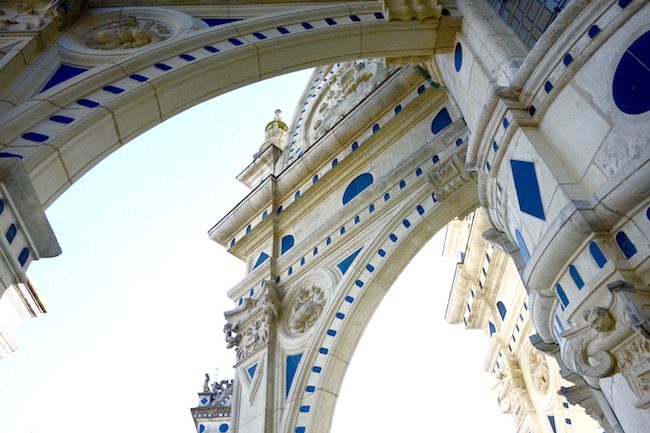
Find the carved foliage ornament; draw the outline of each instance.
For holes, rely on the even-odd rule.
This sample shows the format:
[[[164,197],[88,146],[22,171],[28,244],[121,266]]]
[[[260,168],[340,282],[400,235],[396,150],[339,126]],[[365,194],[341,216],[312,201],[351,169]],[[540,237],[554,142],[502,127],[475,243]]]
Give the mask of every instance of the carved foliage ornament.
[[[170,28],[159,22],[148,19],[142,19],[127,15],[128,16],[121,16],[118,21],[106,24],[90,31],[83,37],[84,44],[90,48],[102,50],[127,49],[138,48],[167,39],[171,33]]]
[[[320,316],[326,302],[326,297],[324,291],[313,284],[312,286],[303,288],[299,290],[297,297],[292,306],[289,315],[288,324],[290,331],[296,334],[302,334],[312,327]]]
[[[548,390],[549,384],[549,371],[547,362],[542,352],[534,348],[533,347],[529,353],[528,363],[529,361],[530,374],[531,380],[536,391],[544,395]]]

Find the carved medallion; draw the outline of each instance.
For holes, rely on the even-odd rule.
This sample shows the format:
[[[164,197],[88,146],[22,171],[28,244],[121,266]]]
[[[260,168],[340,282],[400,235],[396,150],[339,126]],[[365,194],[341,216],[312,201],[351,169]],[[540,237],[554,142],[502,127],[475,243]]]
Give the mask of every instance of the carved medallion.
[[[140,19],[133,16],[122,16],[118,21],[109,23],[101,26],[90,31],[83,37],[83,41],[86,46],[90,48],[102,50],[127,49],[138,48],[167,39],[171,33],[170,28],[159,22],[148,19]]]
[[[297,297],[291,308],[288,320],[288,326],[290,331],[295,334],[302,334],[312,327],[321,314],[323,310],[326,301],[326,297],[324,291],[315,285],[299,289]]]
[[[528,359],[530,371],[531,380],[536,391],[542,394],[546,394],[549,386],[549,371],[547,362],[544,355],[538,350],[533,348],[529,353]]]

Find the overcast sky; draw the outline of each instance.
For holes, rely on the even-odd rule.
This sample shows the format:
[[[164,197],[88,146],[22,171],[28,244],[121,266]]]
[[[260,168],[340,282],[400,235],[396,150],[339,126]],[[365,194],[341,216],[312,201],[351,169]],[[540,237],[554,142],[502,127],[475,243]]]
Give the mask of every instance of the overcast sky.
[[[204,373],[220,369],[221,378],[232,377],[233,351],[226,350],[222,332],[224,311],[233,307],[225,292],[244,276],[245,265],[208,238],[206,231],[248,193],[234,177],[248,165],[263,140],[263,128],[279,107],[287,124],[311,71],[302,71],[237,90],[187,111],[135,139],[87,174],[48,209],[47,214],[64,252],[61,257],[33,262],[29,271],[49,312],[45,316],[25,322],[17,337],[18,351],[0,361],[0,433],[100,433],[131,432],[190,433],[195,432],[189,409],[198,404],[196,393],[201,390]],[[443,320],[454,264],[441,256],[442,235],[422,250],[394,285],[373,318],[355,354],[342,387],[332,432],[370,431],[374,433],[515,431],[509,415],[499,414],[489,375],[482,371],[487,342],[480,331],[466,331]]]

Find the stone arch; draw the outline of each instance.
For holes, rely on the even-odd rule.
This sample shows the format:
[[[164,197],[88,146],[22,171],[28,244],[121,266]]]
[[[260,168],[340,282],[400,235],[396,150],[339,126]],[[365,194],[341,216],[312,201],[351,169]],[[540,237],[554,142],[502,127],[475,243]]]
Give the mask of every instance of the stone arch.
[[[475,182],[467,182],[443,201],[433,201],[431,185],[422,190],[395,214],[377,235],[367,243],[339,284],[339,291],[326,316],[321,322],[317,331],[311,338],[312,342],[310,349],[303,354],[299,371],[294,379],[294,390],[286,406],[282,431],[286,433],[328,433],[339,390],[345,377],[346,368],[367,325],[387,292],[400,274],[425,244],[454,217],[474,209],[478,204]],[[328,332],[336,321],[343,323],[340,329],[333,338]],[[421,213],[417,206],[424,206],[425,212]],[[377,252],[381,249],[385,252],[384,256]],[[409,221],[408,227],[403,223]]]
[[[200,30],[166,42],[152,45],[134,54],[125,56],[87,71],[83,80],[70,80],[14,108],[4,116],[4,127],[0,142],[6,145],[4,150],[22,160],[31,178],[43,207],[47,207],[74,182],[104,158],[133,138],[168,118],[205,100],[254,82],[304,68],[338,61],[374,57],[429,56],[435,46],[437,21],[388,22],[378,5],[370,7],[362,4],[317,7],[256,18],[233,24]]]

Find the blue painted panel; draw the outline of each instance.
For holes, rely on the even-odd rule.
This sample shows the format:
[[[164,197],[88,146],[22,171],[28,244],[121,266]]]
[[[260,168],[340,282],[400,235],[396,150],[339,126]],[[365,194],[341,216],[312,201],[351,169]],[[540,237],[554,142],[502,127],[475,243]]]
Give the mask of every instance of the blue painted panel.
[[[530,259],[530,254],[526,244],[519,230],[515,230],[515,234],[516,242],[517,243],[520,250],[520,252],[525,263],[527,263]]]
[[[599,268],[603,268],[607,262],[607,259],[598,245],[595,241],[591,241],[589,246],[589,250],[592,257],[596,263]]]
[[[334,19],[330,18],[326,18],[326,20],[325,20],[327,24],[331,26],[333,25],[337,25],[337,23]]]
[[[294,237],[291,235],[286,235],[288,236],[284,236],[281,240],[281,254],[283,254],[294,246]]]
[[[613,92],[613,98],[617,106],[622,112],[632,115],[637,115],[650,111],[650,32],[649,30],[633,42],[628,48],[620,60],[614,75],[612,88]]]
[[[222,25],[241,20],[242,19],[236,18],[201,18],[202,21],[206,23],[209,27],[212,27]]]
[[[88,68],[78,67],[62,63],[53,74],[40,92],[41,93],[56,85],[74,77],[88,70]]]
[[[563,288],[558,284],[556,286],[556,291],[557,295],[561,302],[563,306],[563,307],[567,307],[569,304],[569,300]]]
[[[402,189],[406,187],[406,182],[403,180],[402,179],[399,183],[400,190],[401,189]]]
[[[451,125],[452,121],[447,108],[443,108],[437,113],[432,122],[431,126],[431,130],[433,134],[437,134],[444,129],[450,125]]]
[[[583,288],[584,286],[584,282],[576,267],[574,265],[570,265],[569,268],[569,273],[574,282],[576,286],[579,290]]]
[[[459,72],[462,66],[462,47],[460,43],[457,43],[455,47],[454,58],[454,63],[455,69],[458,73]]]
[[[247,369],[247,371],[251,379],[254,377],[256,370],[257,367],[257,363]]]
[[[55,122],[64,124],[68,124],[74,121],[74,119],[70,117],[59,115],[53,115],[48,119]]]
[[[518,199],[520,211],[544,220],[545,216],[538,182],[534,163],[528,161],[510,160],[514,183]]]
[[[374,180],[372,174],[368,173],[364,173],[354,178],[347,187],[343,195],[342,204],[345,205],[364,190],[373,184]]]
[[[555,417],[551,415],[549,415],[548,418],[549,422],[554,433],[557,433],[557,430],[555,421]]]
[[[488,323],[490,336],[492,336],[496,331],[496,327],[493,323],[489,321]]]
[[[148,79],[148,77],[138,74],[133,74],[128,77],[136,81],[141,82],[146,82]],[[206,48],[207,50],[207,47]]]
[[[286,361],[286,396],[287,398],[296,372],[303,354],[299,353],[300,354],[291,355],[287,356]]]
[[[6,233],[5,236],[9,244],[11,244],[15,238],[15,237],[17,233],[17,229],[16,225],[12,223]]]
[[[27,132],[22,135],[22,138],[31,141],[39,143],[41,143],[49,139],[48,135],[44,135],[39,133],[31,132]]]
[[[253,268],[254,269],[261,265],[262,264],[268,259],[269,259],[269,255],[264,252],[262,252],[256,262]]]
[[[628,259],[635,255],[637,253],[637,249],[633,242],[629,238],[624,231],[619,231],[616,235],[615,239],[619,247],[624,254]]]
[[[26,263],[29,257],[29,249],[28,247],[24,247],[21,252],[18,258],[18,260],[21,266],[24,266]]]
[[[306,428],[302,426],[298,426],[300,427],[296,427],[295,432],[296,433],[304,433],[306,432]]]
[[[359,254],[363,247],[361,248],[360,248],[342,261],[341,261],[337,266],[344,276],[347,271],[356,258],[358,254]]]
[[[502,320],[505,320],[505,315],[506,317],[507,310],[503,302],[502,301],[498,301],[496,304],[497,309]]]

